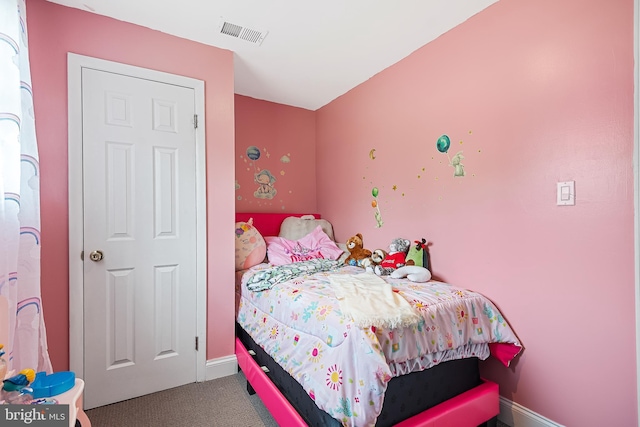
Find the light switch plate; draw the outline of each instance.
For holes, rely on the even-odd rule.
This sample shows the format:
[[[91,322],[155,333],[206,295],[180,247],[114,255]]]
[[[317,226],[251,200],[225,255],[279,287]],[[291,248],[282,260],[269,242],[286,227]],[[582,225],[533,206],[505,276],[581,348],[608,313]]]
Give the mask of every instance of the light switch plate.
[[[557,206],[571,205],[575,205],[575,181],[567,181],[563,182],[557,182]]]

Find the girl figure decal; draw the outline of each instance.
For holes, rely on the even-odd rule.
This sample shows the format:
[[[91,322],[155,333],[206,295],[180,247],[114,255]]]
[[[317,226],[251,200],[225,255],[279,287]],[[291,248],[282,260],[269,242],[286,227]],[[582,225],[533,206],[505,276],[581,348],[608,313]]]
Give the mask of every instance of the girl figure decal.
[[[256,172],[254,175],[254,181],[258,186],[257,190],[253,193],[255,198],[262,199],[272,199],[277,195],[277,191],[274,186],[276,179],[269,170],[266,169],[258,170],[257,162],[260,158],[262,154],[260,150],[257,146],[249,146],[246,151],[246,155],[253,163]],[[267,152],[267,158],[269,155]]]
[[[269,170],[264,169],[254,175],[254,181],[259,185],[257,189],[254,193],[254,197],[261,199],[273,199],[277,193],[277,191],[273,185],[275,183],[276,179]]]

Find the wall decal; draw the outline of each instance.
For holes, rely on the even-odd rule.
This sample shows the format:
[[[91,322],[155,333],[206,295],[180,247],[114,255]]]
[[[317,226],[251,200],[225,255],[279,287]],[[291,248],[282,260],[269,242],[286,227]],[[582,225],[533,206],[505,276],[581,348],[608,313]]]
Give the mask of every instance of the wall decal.
[[[377,200],[377,197],[379,193],[379,189],[377,187],[373,187],[372,192],[371,191],[373,198],[374,196],[373,202],[372,200],[371,205],[375,210],[374,215],[376,222],[376,228],[378,228],[382,227],[383,223],[380,210],[379,208],[379,204]]]
[[[257,164],[258,160],[262,157],[262,151],[256,146],[253,145],[246,148],[246,158],[251,160],[254,171],[254,182],[259,186],[253,194],[255,198],[271,200],[276,196],[277,191],[274,185],[276,178],[268,169],[260,169]],[[265,148],[264,151],[267,158],[271,156]],[[251,171],[250,163],[247,168],[247,171]],[[241,187],[236,184],[236,191]],[[289,163],[285,161],[281,158],[282,163]],[[281,171],[281,175],[284,175],[284,171]]]
[[[446,134],[442,134],[438,139],[436,143],[436,146],[438,150],[442,153],[447,153],[450,147],[450,139]]]
[[[450,139],[445,133],[438,138],[436,142],[436,147],[439,152],[446,154],[450,164],[454,169],[454,177],[465,177],[464,166],[461,162],[464,158],[461,150],[452,157],[454,158],[449,158],[448,151],[451,144]],[[462,144],[462,141],[459,142]]]
[[[376,159],[375,154],[376,149],[374,148],[375,149],[371,149],[369,153],[369,156],[371,160],[375,160]]]
[[[464,158],[463,154],[462,156],[462,151],[460,151],[450,160],[450,164],[454,167],[454,177],[461,177],[465,176],[464,170],[464,166],[461,162]]]
[[[261,153],[258,147],[254,146],[249,146],[246,151],[246,153],[247,157],[255,162],[256,161],[260,158],[261,154]]]
[[[273,185],[276,181],[276,179],[269,170],[263,169],[255,175],[255,182],[259,185],[258,189],[254,193],[254,197],[261,199],[273,199],[277,193],[277,191]]]

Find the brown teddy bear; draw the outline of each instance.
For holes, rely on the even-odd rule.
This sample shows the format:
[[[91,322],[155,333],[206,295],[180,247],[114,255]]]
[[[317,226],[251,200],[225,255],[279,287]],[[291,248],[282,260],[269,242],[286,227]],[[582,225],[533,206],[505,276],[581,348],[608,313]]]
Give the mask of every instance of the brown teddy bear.
[[[361,266],[362,260],[369,258],[373,254],[370,250],[363,248],[363,239],[362,234],[358,233],[356,235],[349,238],[346,243],[347,249],[349,252],[349,256],[344,260],[344,264],[347,265]]]

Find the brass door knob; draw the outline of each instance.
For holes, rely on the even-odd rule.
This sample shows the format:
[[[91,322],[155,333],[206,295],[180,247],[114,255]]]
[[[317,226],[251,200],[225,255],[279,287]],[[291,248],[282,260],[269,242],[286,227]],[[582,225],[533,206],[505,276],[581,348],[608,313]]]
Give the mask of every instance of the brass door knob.
[[[90,254],[90,259],[95,262],[97,262],[101,261],[104,257],[104,255],[102,251],[98,250],[94,251],[93,250]]]

